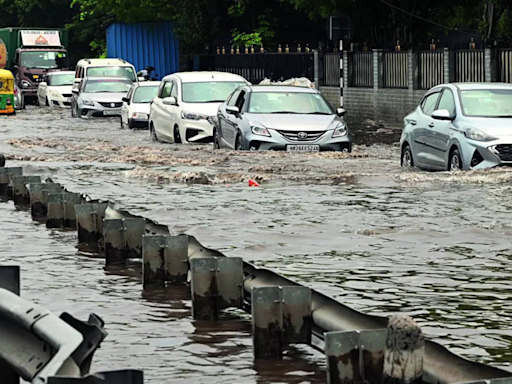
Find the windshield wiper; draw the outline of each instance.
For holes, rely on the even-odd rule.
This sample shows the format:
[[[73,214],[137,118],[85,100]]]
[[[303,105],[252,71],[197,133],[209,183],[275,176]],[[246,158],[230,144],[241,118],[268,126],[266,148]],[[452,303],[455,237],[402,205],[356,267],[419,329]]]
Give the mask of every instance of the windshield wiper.
[[[320,112],[309,112],[311,113],[307,113],[305,114],[312,115],[331,115],[330,113]]]
[[[206,103],[215,103],[219,102],[221,103],[225,101],[226,100],[208,100],[210,101],[206,101]]]
[[[271,114],[298,114],[300,113],[289,111],[279,111],[275,112],[268,112]]]

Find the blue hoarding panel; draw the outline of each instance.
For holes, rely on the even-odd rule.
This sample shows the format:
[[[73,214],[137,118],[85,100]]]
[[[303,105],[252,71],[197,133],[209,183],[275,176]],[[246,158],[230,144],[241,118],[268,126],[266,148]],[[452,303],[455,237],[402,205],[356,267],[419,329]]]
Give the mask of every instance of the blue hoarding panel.
[[[172,23],[168,21],[160,22],[134,23],[115,23],[110,25],[107,29],[107,57],[124,59],[134,65],[137,71],[143,70],[147,65],[156,68],[152,75],[157,75],[158,79],[175,72],[179,71],[179,46]]]

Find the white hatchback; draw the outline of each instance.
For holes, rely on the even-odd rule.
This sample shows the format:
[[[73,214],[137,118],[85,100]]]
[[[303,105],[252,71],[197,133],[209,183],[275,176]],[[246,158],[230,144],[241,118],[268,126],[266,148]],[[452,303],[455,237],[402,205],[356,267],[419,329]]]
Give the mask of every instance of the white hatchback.
[[[163,78],[157,95],[151,104],[149,120],[150,135],[153,140],[178,143],[204,143],[213,141],[213,133],[218,108],[235,89],[242,85],[250,84],[243,77],[233,74],[221,72],[184,72],[167,76]]]
[[[146,81],[148,82],[133,83],[127,94],[123,99],[123,104],[121,110],[121,128],[147,128],[149,119],[150,108],[150,104],[154,97],[156,96],[160,83],[159,81]]]
[[[59,72],[51,72],[46,75],[38,86],[37,95],[39,105],[46,106],[67,107],[71,106],[69,100],[72,96],[72,87],[75,77],[75,73],[72,71],[61,71]]]

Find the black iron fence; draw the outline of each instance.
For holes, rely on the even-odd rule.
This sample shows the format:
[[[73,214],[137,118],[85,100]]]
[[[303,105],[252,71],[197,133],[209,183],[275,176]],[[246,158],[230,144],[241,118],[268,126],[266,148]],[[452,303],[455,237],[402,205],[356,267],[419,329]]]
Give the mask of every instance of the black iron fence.
[[[341,57],[342,57],[340,53],[326,53],[323,57],[324,70],[323,73],[324,75],[322,84],[326,86],[340,86],[340,61]]]
[[[429,89],[444,82],[444,52],[440,51],[424,51],[418,52],[417,61],[417,84],[419,89]]]
[[[374,83],[374,71],[373,52],[350,52],[348,55],[348,68],[349,86],[358,87],[373,87]]]
[[[314,82],[314,53],[256,53],[254,54],[234,54],[200,55],[195,56],[194,61],[194,70],[205,71],[218,71],[234,73],[242,76],[250,82],[256,84],[267,78],[273,81],[282,80],[299,77],[305,77]],[[338,66],[338,82],[339,80],[339,64]]]
[[[407,52],[383,52],[382,55],[383,77],[383,88],[408,88],[409,69]]]
[[[498,81],[503,82],[512,83],[512,49],[502,49],[497,51],[498,75]]]
[[[485,50],[462,50],[460,51],[455,51],[455,59],[454,82],[485,82]]]

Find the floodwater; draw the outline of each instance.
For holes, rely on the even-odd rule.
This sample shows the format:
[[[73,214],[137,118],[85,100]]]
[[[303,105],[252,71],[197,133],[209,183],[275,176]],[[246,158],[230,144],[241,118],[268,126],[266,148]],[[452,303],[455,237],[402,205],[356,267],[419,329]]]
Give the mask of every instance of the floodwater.
[[[396,145],[363,145],[379,139],[360,137],[353,155],[335,154],[237,153],[213,150],[208,146],[182,146],[151,143],[147,131],[122,131],[117,120],[78,120],[69,118],[69,112],[30,108],[14,117],[0,119],[0,151],[6,154],[11,164],[27,166],[27,171],[51,177],[76,192],[87,193],[93,198],[109,198],[120,207],[170,226],[173,232],[194,235],[206,246],[277,271],[317,289],[362,312],[381,315],[404,313],[415,317],[426,335],[467,358],[507,368],[512,358],[512,252],[509,241],[512,235],[512,169],[460,173],[436,173],[400,170]],[[28,212],[15,209],[11,202],[0,204],[0,264],[20,264],[22,271],[22,295],[58,313],[66,311],[84,320],[91,311],[104,318],[109,335],[94,359],[93,369],[143,368],[148,383],[212,383],[230,381],[236,383],[325,383],[324,356],[304,346],[290,351],[285,361],[253,363],[249,316],[235,311],[218,323],[192,321],[188,288],[142,293],[138,268],[104,271],[104,260],[77,253],[75,231],[49,230],[31,220]],[[262,188],[247,188],[249,177],[261,181]]]

